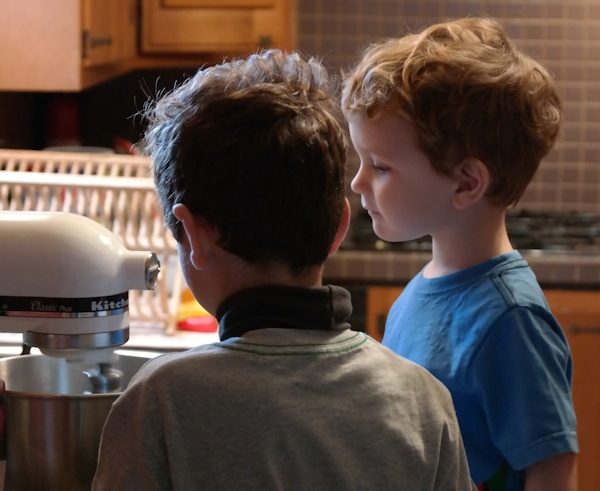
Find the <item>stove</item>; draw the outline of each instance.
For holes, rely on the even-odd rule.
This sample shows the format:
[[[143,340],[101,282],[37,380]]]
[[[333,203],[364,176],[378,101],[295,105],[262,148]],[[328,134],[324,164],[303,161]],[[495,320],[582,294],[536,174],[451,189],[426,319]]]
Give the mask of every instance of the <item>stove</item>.
[[[575,212],[537,212],[524,210],[507,213],[507,229],[513,248],[520,250],[532,250],[553,253],[600,254],[600,214]],[[381,240],[374,234],[371,224],[371,219],[366,211],[361,209],[353,218],[348,236],[342,245],[342,249],[349,250],[423,252],[431,252],[431,238],[427,236],[419,239],[404,242],[392,243]]]

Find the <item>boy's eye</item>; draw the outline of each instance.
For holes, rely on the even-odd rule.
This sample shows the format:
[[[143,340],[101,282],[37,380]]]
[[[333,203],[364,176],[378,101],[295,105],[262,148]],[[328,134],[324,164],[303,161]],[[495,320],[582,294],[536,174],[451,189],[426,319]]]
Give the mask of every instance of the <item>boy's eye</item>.
[[[372,165],[373,168],[376,172],[381,173],[385,172],[390,169],[389,168],[389,167],[384,164],[373,162]]]

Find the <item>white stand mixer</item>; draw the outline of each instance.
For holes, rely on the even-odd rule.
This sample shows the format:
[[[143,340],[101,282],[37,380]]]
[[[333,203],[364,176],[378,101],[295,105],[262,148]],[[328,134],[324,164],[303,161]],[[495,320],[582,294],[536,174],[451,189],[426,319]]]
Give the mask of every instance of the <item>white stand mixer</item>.
[[[45,354],[68,358],[86,356],[91,361],[95,354],[99,355],[107,348],[115,348],[125,343],[129,338],[128,294],[131,289],[154,289],[160,268],[158,258],[153,252],[128,251],[117,236],[94,220],[75,214],[60,212],[1,211],[0,216],[0,332],[23,333],[24,345],[37,347]]]

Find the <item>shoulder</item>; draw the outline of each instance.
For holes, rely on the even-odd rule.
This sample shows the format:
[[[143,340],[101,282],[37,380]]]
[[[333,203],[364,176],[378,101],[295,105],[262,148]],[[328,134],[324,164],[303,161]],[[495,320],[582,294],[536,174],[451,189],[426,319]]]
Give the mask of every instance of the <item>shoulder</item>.
[[[178,379],[184,378],[188,375],[198,376],[207,375],[215,369],[213,367],[219,367],[223,364],[218,361],[227,356],[230,352],[222,347],[219,343],[210,343],[212,344],[203,345],[181,352],[163,354],[147,361],[131,380],[129,387],[141,384],[163,383],[163,381],[173,382]]]
[[[519,383],[535,383],[536,378],[548,379],[553,378],[562,380],[562,385],[570,385],[572,366],[571,352],[565,336],[560,326],[549,310],[539,306],[523,306],[519,305],[506,311],[489,326],[472,359],[473,363],[469,368],[480,377],[501,377],[500,373],[509,374],[509,378],[520,378],[519,374],[528,373],[524,380],[519,380]],[[495,374],[487,373],[486,367],[496,367]],[[511,383],[517,383],[516,379]]]
[[[504,345],[526,349],[531,352],[539,352],[547,350],[569,352],[567,340],[558,322],[549,309],[542,304],[531,303],[533,304],[520,304],[508,309],[492,323],[487,334],[487,343],[496,346]]]
[[[409,323],[419,326],[427,326],[435,331],[437,329],[455,328],[461,333],[468,331],[471,339],[477,333],[476,338],[485,335],[485,330],[498,318],[513,308],[522,306],[535,308],[541,311],[547,310],[547,303],[534,275],[527,263],[516,250],[512,252],[492,259],[476,266],[438,278],[428,279],[419,274],[414,277],[392,307],[387,324],[401,323]]]
[[[478,298],[487,299],[496,297],[500,303],[512,303],[516,293],[517,296],[532,292],[532,298],[539,299],[541,292],[534,273],[518,251],[511,252],[495,257],[477,265],[443,276],[432,278],[426,278],[421,271],[410,280],[399,299],[413,298],[422,299],[430,297],[435,297],[437,301],[446,299],[453,302],[462,298],[467,298],[471,301]]]
[[[536,305],[547,307],[547,303],[542,290],[533,271],[525,260],[519,254],[518,258],[496,268],[490,276],[490,279],[498,293],[508,305]]]

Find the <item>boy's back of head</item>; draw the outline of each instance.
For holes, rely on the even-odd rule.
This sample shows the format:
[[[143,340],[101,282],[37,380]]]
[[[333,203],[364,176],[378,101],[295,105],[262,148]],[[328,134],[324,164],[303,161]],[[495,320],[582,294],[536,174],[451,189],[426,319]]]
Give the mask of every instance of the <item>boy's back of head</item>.
[[[177,239],[181,231],[171,208],[178,203],[186,205],[194,215],[201,217],[218,230],[220,247],[250,262],[287,264],[295,273],[325,262],[338,227],[344,204],[344,167],[348,144],[331,82],[324,67],[315,59],[304,60],[297,54],[286,54],[277,50],[269,50],[242,60],[236,60],[204,69],[146,110],[149,126],[146,135],[147,150],[153,159],[155,183],[167,224]]]
[[[542,158],[550,151],[558,134],[561,117],[561,102],[551,77],[544,67],[518,50],[497,22],[487,18],[467,18],[433,25],[420,32],[397,39],[390,39],[368,47],[361,61],[345,76],[342,103],[345,112],[361,111],[370,117],[382,111],[393,111],[415,124],[420,145],[436,170],[448,176],[464,158],[475,157],[484,162],[491,174],[491,183],[487,193],[488,199],[505,207],[516,204],[535,173]]]

